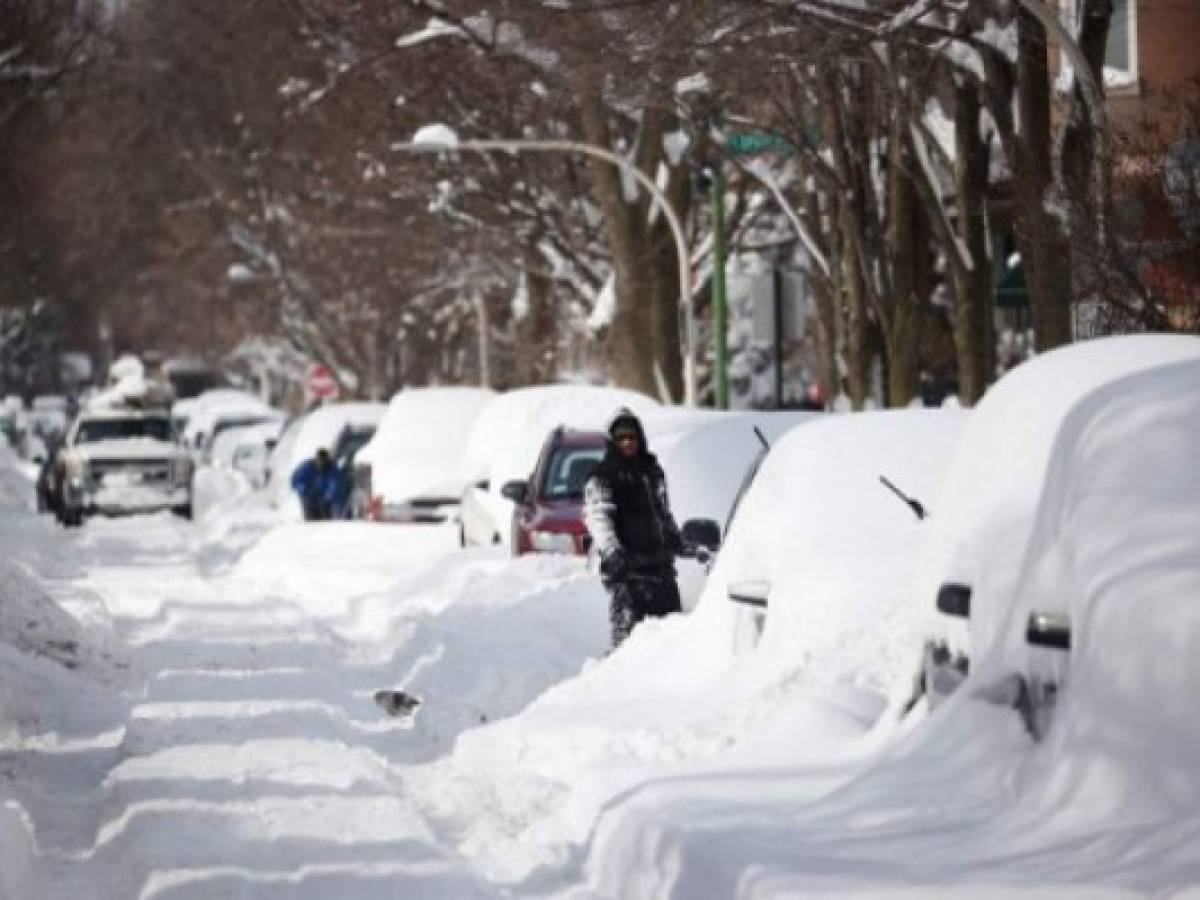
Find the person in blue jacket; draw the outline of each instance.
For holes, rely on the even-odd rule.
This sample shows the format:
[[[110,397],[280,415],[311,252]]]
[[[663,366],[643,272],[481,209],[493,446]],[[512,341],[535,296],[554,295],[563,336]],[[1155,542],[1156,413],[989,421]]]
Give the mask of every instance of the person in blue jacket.
[[[291,486],[300,498],[304,511],[305,519],[309,521],[324,520],[331,518],[335,506],[339,503],[342,487],[342,474],[332,460],[328,451],[324,448],[319,448],[313,459],[306,461],[297,467],[291,478]]]

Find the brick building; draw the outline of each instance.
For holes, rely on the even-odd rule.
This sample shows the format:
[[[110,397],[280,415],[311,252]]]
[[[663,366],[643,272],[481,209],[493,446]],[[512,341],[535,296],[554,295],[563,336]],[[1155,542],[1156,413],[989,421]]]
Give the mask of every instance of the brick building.
[[[1106,90],[1116,152],[1114,179],[1114,210],[1139,280],[1166,306],[1172,327],[1194,331],[1200,329],[1200,78],[1200,0],[1114,0],[1105,65]]]

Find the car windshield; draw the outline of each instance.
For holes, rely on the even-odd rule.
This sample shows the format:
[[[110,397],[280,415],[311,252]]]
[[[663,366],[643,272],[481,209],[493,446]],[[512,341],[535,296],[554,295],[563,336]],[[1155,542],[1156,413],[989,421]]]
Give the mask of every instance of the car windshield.
[[[81,422],[75,439],[75,443],[89,443],[103,441],[136,438],[146,438],[163,441],[173,441],[171,425],[168,418],[95,419]]]
[[[264,417],[245,417],[233,419],[223,419],[218,421],[214,426],[210,441],[214,443],[218,435],[232,429],[247,427],[263,423],[270,420]]]
[[[550,500],[569,499],[577,499],[583,496],[584,485],[591,472],[603,457],[604,451],[603,447],[584,447],[582,448],[559,448],[554,452],[546,469],[541,491],[543,497]]]

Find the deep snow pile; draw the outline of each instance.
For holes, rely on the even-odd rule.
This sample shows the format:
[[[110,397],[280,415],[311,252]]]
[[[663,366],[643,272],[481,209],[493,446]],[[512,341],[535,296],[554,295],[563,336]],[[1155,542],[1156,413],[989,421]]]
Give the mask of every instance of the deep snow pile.
[[[862,752],[846,746],[868,730],[884,705],[883,689],[909,659],[902,652],[913,634],[896,630],[889,614],[904,603],[923,527],[876,479],[884,471],[916,493],[933,495],[965,414],[920,411],[825,418],[793,428],[772,450],[740,510],[698,609],[690,615],[644,623],[619,651],[551,690],[510,720],[462,734],[452,755],[412,777],[413,788],[428,813],[491,878],[518,883],[542,867],[568,877],[573,856],[604,806],[624,792],[662,777],[751,766],[762,769],[803,758],[826,765],[835,759],[852,767]],[[772,614],[761,644],[739,639],[739,619],[751,615],[725,598],[727,584],[747,577],[772,580]],[[825,791],[837,780],[829,777],[818,784]]]
[[[126,663],[108,635],[108,621],[92,615],[83,623],[51,596],[44,583],[47,571],[62,575],[63,563],[50,556],[53,526],[32,512],[33,483],[7,448],[0,448],[0,750],[15,750],[31,742],[51,746],[92,715],[113,702],[112,688],[122,680]]]
[[[380,689],[398,687],[421,696],[426,702],[414,720],[413,733],[398,751],[407,759],[427,759],[442,752],[461,730],[515,713],[550,686],[576,675],[588,659],[601,655],[607,646],[606,599],[598,582],[581,559],[562,556],[535,556],[512,560],[497,547],[459,552],[453,526],[399,526],[357,522],[290,525],[273,530],[247,552],[230,574],[230,592],[284,599],[323,623],[362,660],[373,660],[381,667]]]
[[[989,394],[975,412],[936,512],[929,560],[973,560],[980,590],[972,609],[972,672],[950,701],[854,781],[818,802],[804,802],[811,773],[799,768],[781,774],[765,797],[762,782],[748,776],[654,784],[612,809],[597,823],[586,867],[591,886],[600,896],[844,896],[925,895],[936,887],[955,896],[988,884],[1004,895],[1109,896],[1128,890],[1165,894],[1200,882],[1200,769],[1200,731],[1192,702],[1200,672],[1200,491],[1192,449],[1200,439],[1200,341],[1139,337],[1072,347],[1029,362]],[[1040,743],[1031,739],[1015,710],[986,700],[992,686],[1015,673],[1053,679],[1060,687],[1048,733]],[[1023,636],[1028,611],[1065,609],[1073,620],[1071,653],[1028,647]],[[1008,435],[1015,423],[1028,423],[1028,444]]]

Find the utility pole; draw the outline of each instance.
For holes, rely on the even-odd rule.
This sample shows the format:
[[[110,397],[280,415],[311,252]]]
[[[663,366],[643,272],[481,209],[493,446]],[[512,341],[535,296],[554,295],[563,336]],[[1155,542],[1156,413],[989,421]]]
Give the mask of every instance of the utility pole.
[[[728,351],[727,346],[728,316],[726,286],[725,207],[725,186],[721,162],[718,158],[711,167],[711,200],[713,223],[713,265],[711,293],[713,312],[714,346],[714,408],[725,411],[729,407],[728,388]]]

